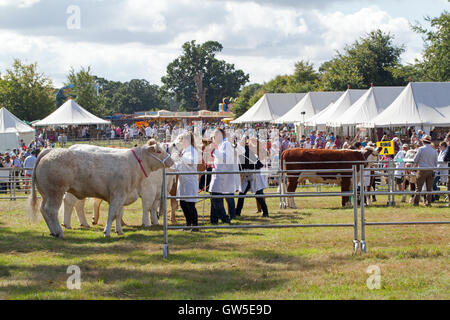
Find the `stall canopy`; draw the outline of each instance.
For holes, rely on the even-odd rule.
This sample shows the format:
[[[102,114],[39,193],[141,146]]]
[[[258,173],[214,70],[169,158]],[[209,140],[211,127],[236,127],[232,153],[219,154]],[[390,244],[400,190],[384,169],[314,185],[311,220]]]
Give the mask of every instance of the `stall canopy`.
[[[324,109],[331,103],[337,101],[344,92],[309,92],[289,111],[279,118],[273,121],[275,123],[294,123],[303,122],[307,119],[311,117]],[[304,112],[304,115],[301,113]]]
[[[270,122],[275,120],[286,113],[300,101],[306,94],[304,93],[266,93],[246,112],[240,117],[232,122],[233,124],[246,123]]]
[[[73,100],[69,99],[55,111],[45,118],[35,123],[34,126],[57,126],[80,125],[95,125],[110,124],[110,122],[102,119],[92,114],[83,108],[79,105]]]
[[[4,152],[12,150],[19,147],[20,140],[22,139],[28,145],[35,137],[35,130],[31,127],[19,119],[6,109],[3,106],[0,110],[0,152]]]
[[[414,82],[408,84],[396,99],[381,113],[369,123],[377,127],[410,126],[450,126],[450,82]]]
[[[333,121],[332,120],[333,126],[337,127],[343,125],[363,125],[370,122],[372,120],[389,106],[399,95],[405,87],[372,87],[340,116]]]
[[[338,100],[320,112],[315,115],[311,117],[306,119],[306,125],[311,126],[315,126],[330,125],[334,120],[340,116],[368,90],[365,89],[349,89],[344,92]]]

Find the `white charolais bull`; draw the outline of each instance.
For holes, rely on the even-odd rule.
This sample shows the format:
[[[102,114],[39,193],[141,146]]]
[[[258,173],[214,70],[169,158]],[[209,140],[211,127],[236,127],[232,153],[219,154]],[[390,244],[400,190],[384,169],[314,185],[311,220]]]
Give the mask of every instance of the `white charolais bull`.
[[[142,226],[149,227],[152,225],[158,225],[158,209],[160,209],[161,201],[160,203],[162,184],[162,168],[150,173],[148,177],[143,181],[139,195],[141,197],[143,213],[142,220]],[[63,207],[64,218],[63,226],[67,229],[71,229],[71,218],[74,207],[77,214],[81,227],[89,227],[84,211],[85,199],[81,200],[69,193],[64,196]],[[94,213],[92,219],[92,224],[95,225],[98,223],[100,211],[100,206],[103,200],[95,198],[93,200]],[[175,176],[166,176],[166,193],[169,193],[175,179]],[[150,211],[151,223],[150,222],[149,213]],[[124,225],[123,219],[121,224]]]
[[[79,199],[90,197],[98,198],[106,201],[110,204],[107,223],[104,230],[104,236],[110,236],[112,221],[116,218],[116,231],[119,235],[123,234],[121,223],[123,212],[123,206],[131,204],[138,199],[141,186],[148,173],[164,167],[169,167],[173,165],[173,161],[167,153],[154,140],[150,140],[146,145],[129,150],[94,147],[98,150],[94,152],[81,148],[57,149],[46,149],[38,156],[32,178],[32,193],[30,197],[30,210],[32,217],[37,218],[38,204],[36,193],[36,187],[42,197],[41,212],[52,236],[63,238],[63,232],[58,220],[58,211],[60,207],[65,193],[69,192]]]

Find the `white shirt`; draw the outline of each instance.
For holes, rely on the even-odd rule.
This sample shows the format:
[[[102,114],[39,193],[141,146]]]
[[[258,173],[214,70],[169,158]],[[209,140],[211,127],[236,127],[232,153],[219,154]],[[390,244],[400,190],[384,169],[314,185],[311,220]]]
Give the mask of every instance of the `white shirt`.
[[[149,125],[147,128],[146,126],[145,132],[147,137],[150,137],[152,133],[152,129]]]
[[[394,158],[394,161],[396,165],[396,168],[403,168],[405,167],[403,159],[405,158],[406,153],[402,150],[400,150],[396,155]],[[400,178],[404,175],[405,171],[403,170],[397,170],[394,172],[394,176]]]
[[[183,151],[180,159],[176,161],[175,166],[176,171],[181,172],[197,172],[197,166],[199,159],[198,152],[193,146],[189,146],[183,150]],[[177,192],[177,196],[198,196],[199,184],[198,174],[193,174],[191,175],[179,175],[178,178]],[[187,202],[197,202],[199,199],[194,198],[190,199],[179,199]]]
[[[214,167],[212,171],[214,172],[235,171],[235,166],[234,151],[230,143],[225,139],[224,139],[213,153],[214,159]],[[212,174],[210,186],[210,192],[223,193],[234,193],[236,190],[236,183],[235,174]]]
[[[34,168],[37,158],[33,155],[29,155],[25,160],[23,166],[25,168]],[[31,170],[26,170],[25,173],[29,175],[31,175],[33,171]]]

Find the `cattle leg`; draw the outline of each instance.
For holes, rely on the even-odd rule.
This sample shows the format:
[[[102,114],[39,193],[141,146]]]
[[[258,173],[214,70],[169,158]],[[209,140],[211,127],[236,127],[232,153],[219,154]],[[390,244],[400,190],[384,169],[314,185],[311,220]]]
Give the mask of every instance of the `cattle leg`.
[[[78,200],[75,205],[75,209],[77,214],[80,225],[80,226],[85,227],[90,227],[86,219],[84,208],[85,206],[85,199],[81,200]]]
[[[92,223],[93,225],[97,225],[98,223],[100,211],[100,206],[103,200],[96,198],[93,199],[94,203],[94,213],[92,219]]]
[[[115,223],[119,223],[119,227],[120,225],[121,220],[119,215],[121,210],[123,206],[123,202],[124,202],[122,197],[115,197],[110,203],[108,212],[108,216],[106,225],[104,229],[104,236],[106,237],[110,237],[110,234],[113,220],[115,217],[118,221]]]
[[[141,198],[142,202],[142,208],[143,212],[142,217],[142,226],[146,227],[150,227],[149,214],[150,209],[150,205],[149,201],[144,199],[145,198]]]
[[[76,204],[78,200],[75,196],[69,193],[66,193],[64,197],[63,204],[63,214],[64,212],[63,222],[62,226],[66,228],[67,229],[71,229],[71,217],[73,209]]]
[[[287,192],[295,192],[297,187],[298,181],[298,176],[294,176],[296,177],[288,177],[287,182]],[[294,197],[288,197],[288,206],[293,209],[296,209],[296,205],[295,202]]]
[[[116,232],[119,236],[123,235],[122,224],[122,219],[124,210],[122,205],[122,207],[118,210],[118,216],[116,216]]]
[[[43,208],[43,214],[46,222],[50,230],[52,236],[56,237],[63,238],[63,231],[59,222],[58,216],[58,212],[63,200],[64,193],[61,194],[55,193],[50,197],[48,197],[46,202]]]
[[[342,178],[341,187],[341,192],[349,192],[350,190],[351,179],[349,178]],[[349,197],[347,196],[343,196],[342,199],[342,207],[351,207],[352,205],[349,200]],[[357,201],[357,199],[352,200],[355,201]],[[360,200],[363,201],[364,201],[364,199]]]
[[[160,202],[161,201],[154,201],[151,207],[150,208],[151,220],[151,224],[154,225],[159,225],[158,216],[158,210]]]
[[[178,207],[178,203],[176,199],[170,199],[171,209],[171,221],[172,223],[176,223],[177,222],[176,217],[176,211]]]

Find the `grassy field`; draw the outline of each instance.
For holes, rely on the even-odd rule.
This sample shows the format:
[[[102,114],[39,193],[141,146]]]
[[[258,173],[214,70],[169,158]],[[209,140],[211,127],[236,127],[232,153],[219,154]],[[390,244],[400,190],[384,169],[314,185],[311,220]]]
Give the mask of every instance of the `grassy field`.
[[[163,234],[161,225],[146,229],[139,227],[141,215],[139,201],[125,209],[124,219],[128,225],[124,229],[125,235],[119,238],[115,233],[108,240],[103,237],[102,230],[106,217],[106,204],[102,208],[101,225],[85,229],[66,230],[64,240],[51,238],[43,219],[37,224],[30,224],[25,215],[26,200],[11,201],[3,200],[0,204],[0,299],[450,299],[449,225],[367,227],[368,254],[352,255],[353,228],[327,228],[206,230],[196,233],[184,231],[169,231],[170,256],[166,261],[162,257]],[[262,218],[257,214],[255,200],[247,198],[243,215],[235,224],[275,223],[352,223],[353,209],[341,209],[339,198],[297,198],[297,210],[279,210],[277,198],[268,199],[271,218]],[[385,207],[386,199],[380,196],[374,206],[366,210],[367,221],[450,220],[450,210],[441,203],[429,208],[401,204],[396,208]],[[68,290],[66,284],[68,276],[67,267],[75,264],[81,268],[81,290]],[[369,276],[367,267],[377,265],[381,271],[381,289],[369,290],[365,282]],[[209,223],[209,201],[197,204],[201,222]],[[179,223],[185,222],[182,213],[178,212]],[[92,205],[87,203],[87,213],[91,215]],[[74,213],[72,225],[79,226]]]

